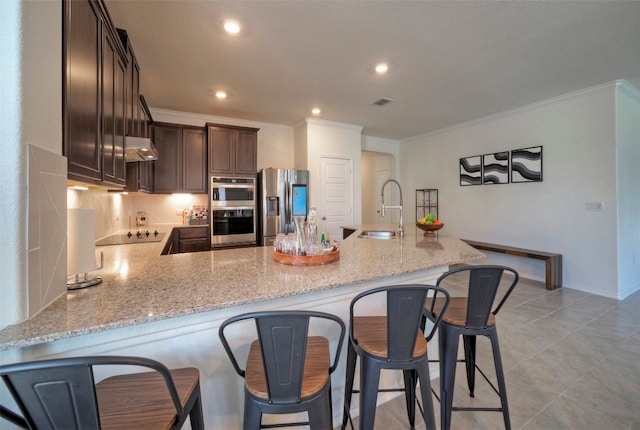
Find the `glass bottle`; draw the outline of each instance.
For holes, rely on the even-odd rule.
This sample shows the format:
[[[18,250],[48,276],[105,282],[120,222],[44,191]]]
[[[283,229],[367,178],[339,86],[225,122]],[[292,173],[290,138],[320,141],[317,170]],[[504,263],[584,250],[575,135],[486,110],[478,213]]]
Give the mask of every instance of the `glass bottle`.
[[[305,248],[304,243],[305,245],[305,237],[304,228],[305,216],[294,216],[293,218],[295,226],[295,255],[306,255]]]

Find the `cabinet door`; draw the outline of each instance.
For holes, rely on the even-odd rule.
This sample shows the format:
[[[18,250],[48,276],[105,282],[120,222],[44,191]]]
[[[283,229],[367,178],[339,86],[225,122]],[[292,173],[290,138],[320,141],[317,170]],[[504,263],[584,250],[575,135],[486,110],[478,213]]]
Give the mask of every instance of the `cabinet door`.
[[[69,179],[100,181],[102,177],[101,162],[102,156],[99,138],[100,126],[100,112],[99,108],[100,94],[100,42],[101,20],[95,4],[91,1],[65,1],[65,35],[66,39],[65,60],[64,154],[68,160],[68,175]]]
[[[218,127],[209,127],[209,169],[211,173],[218,174],[234,174],[234,161],[233,157],[234,151],[233,141],[234,137],[234,130]]]
[[[178,228],[179,233],[178,246],[178,253],[191,252],[206,251],[210,250],[209,232],[208,227],[190,227],[188,228]]]
[[[243,175],[255,175],[257,171],[257,133],[254,131],[250,131],[238,130],[235,152],[235,173]]]
[[[102,68],[102,120],[103,182],[120,186],[125,185],[124,144],[124,128],[125,78],[126,70],[115,45],[115,38],[104,27],[103,31]]]
[[[140,82],[140,70],[136,58],[132,55],[130,67],[131,71],[131,83],[130,81],[131,89],[131,110],[128,114],[128,119],[131,129],[131,136],[142,137],[142,133],[139,102],[140,92],[139,88]]]
[[[117,185],[124,185],[126,182],[126,167],[124,151],[125,149],[126,123],[126,65],[120,56],[116,52],[116,65],[114,77],[114,95],[115,135],[114,147],[115,163],[115,176]]]
[[[139,162],[139,181],[138,188],[140,191],[151,192],[153,191],[154,179],[153,175],[154,171],[153,168],[155,162],[148,161],[146,162]]]
[[[158,160],[154,161],[154,189],[156,193],[171,193],[180,192],[182,187],[181,174],[177,167],[182,165],[181,134],[181,129],[177,127],[161,125],[154,125],[154,143],[158,152]]]
[[[207,187],[207,172],[206,141],[205,129],[185,128],[182,131],[182,142],[183,146],[182,150],[183,158],[182,169],[183,175],[183,191],[190,193],[206,193]]]

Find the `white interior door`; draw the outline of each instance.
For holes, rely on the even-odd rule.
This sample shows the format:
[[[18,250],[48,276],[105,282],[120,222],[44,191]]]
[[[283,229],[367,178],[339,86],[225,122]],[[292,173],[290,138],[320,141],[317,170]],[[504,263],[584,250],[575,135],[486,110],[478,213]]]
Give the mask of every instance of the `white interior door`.
[[[338,240],[342,238],[342,230],[341,226],[353,225],[353,193],[352,162],[351,158],[331,157],[321,157],[320,164],[321,204],[319,210],[321,219],[323,224],[320,228],[329,233],[331,239]]]

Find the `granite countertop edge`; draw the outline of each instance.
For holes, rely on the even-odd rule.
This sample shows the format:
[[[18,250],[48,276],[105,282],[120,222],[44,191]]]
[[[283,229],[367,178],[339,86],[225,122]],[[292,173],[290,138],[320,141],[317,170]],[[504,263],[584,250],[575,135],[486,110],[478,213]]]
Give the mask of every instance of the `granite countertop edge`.
[[[456,238],[440,233],[432,237],[425,237],[412,226],[402,239],[382,240],[358,239],[356,233],[340,243],[341,257],[338,262],[320,266],[287,266],[273,261],[270,247],[242,248],[160,256],[165,241],[140,244],[99,246],[97,252],[104,251],[105,267],[100,274],[104,283],[84,290],[67,292],[29,320],[0,330],[0,351],[31,346],[69,338],[249,304],[310,293],[421,271],[452,264],[467,263],[483,258],[483,254]],[[391,226],[368,224],[348,227],[355,229],[392,229]],[[243,268],[246,276],[239,276],[238,266]],[[166,226],[169,233],[173,227],[187,227],[182,225]]]

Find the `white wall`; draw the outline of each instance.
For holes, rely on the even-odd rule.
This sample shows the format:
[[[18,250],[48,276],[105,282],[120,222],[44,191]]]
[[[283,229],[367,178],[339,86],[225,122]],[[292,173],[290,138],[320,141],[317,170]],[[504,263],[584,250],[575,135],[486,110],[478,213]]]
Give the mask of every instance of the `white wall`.
[[[259,128],[258,135],[258,148],[257,167],[258,171],[263,168],[269,167],[280,168],[294,168],[293,141],[293,127],[283,125],[220,117],[150,108],[151,113],[154,121],[171,123],[185,125],[190,125],[202,127],[208,122],[221,124],[241,126]]]
[[[66,197],[66,160],[62,155],[61,69],[62,53],[60,36],[62,23],[60,2],[7,0],[0,2],[0,36],[2,40],[2,72],[0,78],[2,116],[0,142],[0,181],[2,200],[2,212],[6,214],[3,224],[3,245],[0,251],[1,271],[3,279],[0,295],[0,328],[32,316],[66,290]]]
[[[616,190],[616,86],[612,83],[568,95],[403,142],[400,148],[401,179],[405,189],[439,188],[439,214],[447,233],[463,238],[561,253],[564,260],[564,286],[615,298],[637,286],[621,284],[634,281],[618,278],[618,196]],[[539,145],[543,146],[543,182],[497,185],[459,186],[459,158]],[[518,258],[505,259],[527,277],[544,280],[544,267],[541,262]],[[586,201],[604,201],[604,212],[586,212]],[[504,262],[505,258],[491,253],[490,261]],[[624,195],[625,200],[632,199],[632,195]]]
[[[640,163],[640,91],[624,82],[620,82],[616,93],[617,147],[617,167],[618,217],[618,273],[619,297],[625,297],[640,289],[640,179],[638,175]]]

